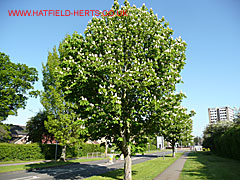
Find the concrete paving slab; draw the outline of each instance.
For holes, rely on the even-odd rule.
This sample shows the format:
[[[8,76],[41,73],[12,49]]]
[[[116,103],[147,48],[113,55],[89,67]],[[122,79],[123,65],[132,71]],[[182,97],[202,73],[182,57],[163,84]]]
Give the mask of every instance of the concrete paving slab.
[[[188,153],[190,152],[186,152],[178,159],[164,171],[155,178],[153,179],[156,180],[178,180],[180,176],[182,170],[187,159]]]

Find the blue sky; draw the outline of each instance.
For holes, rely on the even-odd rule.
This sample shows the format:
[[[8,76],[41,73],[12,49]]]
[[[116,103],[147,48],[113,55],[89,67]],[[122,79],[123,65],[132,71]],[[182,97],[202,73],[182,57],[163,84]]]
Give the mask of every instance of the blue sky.
[[[208,123],[208,119],[207,108],[225,106],[236,107],[240,107],[240,85],[239,81],[240,73],[239,66],[240,68],[240,23],[239,19],[240,15],[240,1],[236,0],[194,0],[173,0],[169,1],[163,0],[129,0],[130,3],[140,7],[144,2],[148,8],[152,8],[159,17],[164,16],[170,24],[170,26],[175,32],[174,36],[181,36],[188,44],[186,55],[187,55],[187,63],[182,73],[184,84],[178,85],[178,89],[186,93],[188,97],[183,103],[189,110],[194,109],[197,113],[194,118],[193,135],[201,135],[204,128]],[[10,0],[6,1],[0,0],[0,19],[1,25],[0,32],[0,51],[6,53],[14,63],[24,63],[29,66],[37,68],[40,80],[35,85],[36,89],[42,90],[41,82],[42,78],[41,70],[42,68],[42,63],[46,63],[48,51],[51,51],[54,46],[58,46],[59,42],[63,40],[67,33],[71,35],[74,31],[83,34],[85,28],[88,22],[92,17],[75,16],[63,17],[49,16],[43,17],[39,16],[27,17],[13,17],[8,15],[8,10],[45,10],[49,9],[60,10],[109,10],[113,4],[113,0],[90,0],[86,1],[74,0],[63,1],[63,0],[38,0],[33,1],[27,0]],[[23,125],[42,108],[39,99],[29,99],[25,110],[18,110],[18,116],[11,116],[4,122]],[[123,0],[119,0],[119,4],[123,4]]]

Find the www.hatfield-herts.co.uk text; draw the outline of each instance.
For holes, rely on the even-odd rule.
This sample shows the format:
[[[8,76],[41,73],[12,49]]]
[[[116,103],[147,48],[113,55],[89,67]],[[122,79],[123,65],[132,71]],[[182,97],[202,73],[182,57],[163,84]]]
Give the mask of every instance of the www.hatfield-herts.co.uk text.
[[[128,10],[119,10],[118,11],[108,10],[110,11],[106,10],[101,11],[99,10],[8,10],[9,17],[10,16],[128,16],[127,11]]]

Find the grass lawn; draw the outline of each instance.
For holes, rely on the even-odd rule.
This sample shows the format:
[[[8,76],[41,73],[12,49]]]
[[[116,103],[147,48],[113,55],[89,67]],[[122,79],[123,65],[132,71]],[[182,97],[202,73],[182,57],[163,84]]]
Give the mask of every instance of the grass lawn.
[[[77,163],[84,162],[95,161],[100,160],[107,159],[109,158],[90,158],[86,159],[82,159],[70,160],[67,162]]]
[[[27,170],[39,168],[42,168],[56,166],[65,165],[73,163],[78,163],[82,162],[93,161],[105,159],[106,158],[91,158],[87,159],[83,159],[69,160],[66,162],[45,162],[33,164],[20,165],[12,166],[1,166],[0,169],[0,173],[14,171],[23,170]]]
[[[162,172],[168,167],[184,153],[176,153],[176,157],[174,158],[171,157],[171,153],[170,155],[166,155],[164,160],[162,157],[147,161],[134,165],[133,164],[132,170],[133,176],[133,180],[151,180],[157,176]],[[116,180],[114,179],[122,180],[123,178],[123,169],[119,169],[114,171],[108,172],[104,174],[96,176],[93,176],[89,178],[86,179],[88,180]]]
[[[240,161],[221,157],[215,155],[209,152],[192,152],[191,154],[190,152],[188,159],[185,164],[180,177],[180,180],[206,179],[223,180],[235,180],[240,179]]]
[[[165,149],[163,150],[157,150],[145,151],[144,154],[148,154],[160,152],[168,152],[173,150],[169,149]],[[139,154],[140,154],[140,153],[139,152]]]

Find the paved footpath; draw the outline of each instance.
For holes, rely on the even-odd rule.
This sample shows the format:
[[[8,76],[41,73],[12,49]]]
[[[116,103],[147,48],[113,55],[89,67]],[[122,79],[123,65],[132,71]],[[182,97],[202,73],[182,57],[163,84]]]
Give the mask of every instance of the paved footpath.
[[[184,155],[183,155],[178,159],[163,172],[155,178],[153,179],[156,180],[178,180],[180,176],[182,170],[187,159],[187,156],[189,152],[185,152]]]

